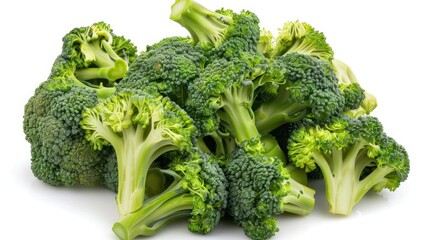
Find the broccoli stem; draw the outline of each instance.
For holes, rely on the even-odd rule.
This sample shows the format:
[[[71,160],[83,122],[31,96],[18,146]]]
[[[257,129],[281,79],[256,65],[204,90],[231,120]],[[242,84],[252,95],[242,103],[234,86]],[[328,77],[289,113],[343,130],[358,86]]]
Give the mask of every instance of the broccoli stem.
[[[81,47],[80,45],[80,50],[85,57],[85,61],[86,63],[95,65],[99,67],[108,67],[113,65],[114,61],[110,55],[102,48],[102,42],[98,40],[97,41],[89,42],[86,41],[82,42]]]
[[[164,140],[162,136],[161,130],[151,128],[148,134],[139,126],[135,127],[131,126],[122,131],[124,140],[122,144],[118,146],[112,144],[117,154],[118,168],[118,193],[116,198],[119,214],[121,218],[141,208],[145,197],[145,190],[146,178],[150,167],[154,160],[164,153],[179,148],[172,144],[170,140]]]
[[[358,183],[357,185],[357,189],[355,193],[354,199],[356,203],[360,201],[363,196],[372,188],[376,186],[381,183],[383,185],[386,180],[385,176],[394,171],[392,169],[386,166],[384,167],[378,167],[372,172]]]
[[[314,160],[321,170],[323,174],[326,188],[326,197],[330,208],[329,211],[334,214],[346,215],[350,215],[353,208],[370,188],[365,191],[365,187],[359,183],[360,172],[359,174],[355,169],[362,169],[357,162],[361,151],[366,146],[366,142],[360,142],[355,144],[344,154],[342,150],[334,148],[332,149],[332,153],[328,161],[329,157],[325,157],[322,153],[315,151],[313,155]]]
[[[88,85],[82,82],[73,75],[71,78],[76,85],[77,86],[83,87],[95,91],[97,96],[100,101],[104,101],[105,100],[112,95],[116,90],[116,88],[112,87],[104,87],[103,85],[97,86]]]
[[[188,30],[192,37],[195,44],[199,42],[206,43],[210,43],[217,47],[222,43],[228,24],[232,22],[232,18],[215,12],[207,8],[192,0],[176,0],[176,2],[172,5],[170,19],[176,21]]]
[[[225,91],[223,98],[224,103],[222,107],[224,114],[221,110],[219,113],[220,118],[225,123],[227,128],[231,128],[232,132],[239,143],[241,143],[247,140],[255,139],[260,137],[259,131],[256,127],[253,112],[242,100],[246,98],[241,97],[242,92],[234,88],[230,91]]]
[[[277,97],[269,102],[262,104],[259,108],[254,111],[255,117],[255,123],[257,128],[259,132],[263,135],[267,134],[277,128],[286,123],[295,122],[300,120],[304,118],[308,113],[307,108],[310,106],[306,104],[292,103],[288,101],[284,101],[284,97]]]
[[[307,187],[291,178],[287,179],[287,184],[289,184],[289,191],[287,195],[283,199],[283,203],[282,207],[283,211],[299,215],[308,215],[312,210],[314,208],[315,200],[314,196],[315,192],[313,189]]]
[[[127,62],[118,56],[116,52],[112,48],[111,43],[112,36],[108,33],[99,32],[100,37],[106,37],[110,42],[108,42],[104,39],[92,41],[91,42],[85,41],[80,46],[82,54],[85,56],[85,61],[89,66],[85,68],[77,69],[75,72],[76,77],[81,81],[85,81],[95,79],[107,79],[110,83],[115,81],[124,77],[128,67]]]
[[[115,81],[124,77],[128,67],[126,62],[122,59],[118,59],[110,66],[95,68],[90,67],[88,68],[76,69],[75,74],[76,78],[81,81],[85,81],[97,79],[105,79],[109,81],[112,85]]]
[[[144,202],[143,207],[121,219],[121,220],[115,223],[112,229],[119,238],[125,240],[133,239],[138,236],[150,236],[156,233],[166,225],[173,220],[187,216],[189,216],[193,207],[193,198],[187,191],[182,188],[182,182],[180,181],[170,188],[159,195]]]
[[[283,163],[285,166],[287,162],[286,154],[285,156],[285,154],[279,145],[277,141],[273,136],[269,135],[264,135],[261,139],[262,143],[263,143],[265,148],[264,155],[268,157],[276,157],[280,159]]]

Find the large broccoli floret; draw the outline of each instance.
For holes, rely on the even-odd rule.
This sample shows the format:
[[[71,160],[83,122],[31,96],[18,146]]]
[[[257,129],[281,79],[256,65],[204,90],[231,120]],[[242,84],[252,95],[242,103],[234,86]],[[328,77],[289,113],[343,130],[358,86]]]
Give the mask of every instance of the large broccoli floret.
[[[165,191],[156,196],[145,201],[142,208],[128,215],[113,226],[113,230],[119,238],[124,240],[133,239],[138,236],[147,236],[155,234],[171,221],[178,218],[189,217],[188,230],[201,234],[207,234],[217,225],[225,210],[227,202],[227,181],[222,170],[217,163],[216,157],[201,153],[197,150],[193,150],[193,153],[185,159],[176,160],[171,163],[169,169],[159,170],[174,180]]]
[[[31,167],[34,174],[38,179],[53,185],[63,185],[70,186],[80,184],[89,186],[100,185],[104,183],[104,171],[105,159],[113,150],[110,148],[106,148],[102,151],[95,151],[89,142],[86,141],[84,137],[85,131],[81,129],[79,123],[81,119],[81,115],[85,108],[94,107],[98,101],[95,91],[76,86],[70,81],[62,81],[49,80],[44,82],[36,89],[35,93],[29,100],[25,107],[24,118],[24,132],[28,141],[31,145]],[[114,187],[110,185],[106,185],[109,187]]]
[[[124,79],[118,85],[118,91],[124,88],[142,89],[151,86],[155,87],[162,95],[167,96],[178,104],[183,106],[188,94],[188,86],[198,75],[205,62],[205,58],[200,50],[189,43],[189,38],[172,37],[161,40],[160,42],[148,47],[147,51],[140,54],[130,67]]]
[[[274,59],[282,63],[285,69],[285,83],[280,85],[276,94],[272,99],[261,104],[258,108],[254,110],[256,124],[257,128],[261,134],[266,134],[286,123],[295,122],[307,117],[323,121],[336,114],[341,113],[344,108],[345,100],[338,86],[338,81],[331,67],[326,63],[317,58],[306,55],[295,53],[291,53]]]
[[[63,37],[63,43],[62,52],[56,60],[52,68],[50,78],[56,80],[72,79],[77,86],[87,87],[97,91],[97,95],[101,98],[106,98],[115,91],[114,87],[117,82],[124,77],[130,63],[134,61],[137,55],[137,48],[128,40],[121,36],[115,35],[108,24],[100,22],[87,27],[75,28]]]
[[[116,198],[119,212],[121,218],[141,208],[145,197],[145,185],[149,168],[159,157],[165,153],[177,150],[189,150],[192,145],[191,139],[195,131],[192,119],[176,104],[167,98],[147,92],[128,90],[123,90],[93,108],[85,109],[81,123],[82,128],[86,130],[86,138],[93,143],[95,149],[102,149],[106,146],[113,146],[117,155],[118,179],[118,193]]]
[[[36,177],[48,183],[55,185],[69,185],[82,184],[90,186],[104,184],[112,189],[117,188],[105,170],[109,170],[104,166],[111,155],[112,149],[106,148],[102,152],[93,150],[84,137],[84,133],[79,124],[83,110],[94,106],[100,101],[110,96],[115,90],[114,86],[125,74],[128,63],[134,61],[136,54],[136,48],[129,40],[115,35],[107,24],[100,22],[88,27],[75,28],[63,37],[63,44],[62,51],[54,63],[48,80],[42,83],[29,100],[25,108],[24,117],[24,131],[32,149],[32,170]]]
[[[260,33],[259,20],[254,13],[247,11],[243,11],[239,13],[235,13],[231,10],[222,9],[213,11],[192,0],[178,0],[172,5],[170,18],[180,24],[188,30],[192,37],[194,44],[198,45],[205,51],[207,55],[213,59],[222,57],[229,58],[235,56],[243,51],[250,52],[256,52]]]
[[[385,134],[382,126],[376,117],[362,116],[356,119],[344,116],[324,125],[305,125],[296,129],[289,140],[288,149],[289,159],[297,166],[303,168],[308,172],[313,170],[318,166],[324,178],[326,189],[326,195],[330,208],[330,213],[349,215],[354,207],[371,188],[378,192],[385,188],[393,191],[407,178],[409,171],[409,160],[406,150],[393,139]]]
[[[224,171],[229,183],[229,192],[227,213],[243,228],[246,235],[253,239],[257,240],[268,239],[274,235],[278,230],[276,223],[275,215],[285,212],[288,212],[300,215],[306,215],[310,213],[314,206],[314,191],[291,178],[287,169],[283,167],[282,161],[275,157],[268,157],[259,153],[249,153],[238,147],[229,157],[225,167]]]

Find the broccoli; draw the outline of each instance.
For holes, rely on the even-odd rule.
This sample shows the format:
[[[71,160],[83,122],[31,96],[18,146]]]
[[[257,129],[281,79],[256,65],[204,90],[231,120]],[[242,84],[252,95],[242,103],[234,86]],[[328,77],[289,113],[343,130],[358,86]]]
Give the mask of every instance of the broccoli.
[[[85,87],[96,90],[97,94],[100,99],[105,99],[114,92],[116,83],[124,77],[130,63],[134,61],[137,56],[137,49],[133,43],[121,36],[115,35],[108,24],[103,22],[99,22],[87,27],[83,27],[75,28],[68,33],[63,38],[63,44],[62,51],[55,61],[49,78],[56,80],[72,79],[77,86]]]
[[[116,153],[118,173],[118,191],[116,199],[119,213],[121,218],[141,208],[145,197],[145,189],[149,168],[162,154],[173,151],[188,151],[192,145],[191,139],[196,131],[192,119],[176,104],[167,98],[159,95],[154,91],[141,91],[129,89],[124,89],[92,108],[88,108],[84,111],[81,123],[82,128],[86,131],[85,137],[93,144],[94,148],[100,150],[112,145]]]
[[[148,236],[156,233],[171,221],[178,218],[189,217],[188,230],[201,234],[206,234],[213,230],[223,215],[226,207],[228,194],[227,189],[228,184],[223,172],[217,163],[216,157],[199,152],[197,149],[193,149],[186,160],[181,159],[177,160],[173,160],[168,169],[159,170],[172,179],[172,182],[165,191],[156,196],[146,200],[140,209],[128,215],[113,225],[113,230],[120,239],[133,239],[138,236]]]
[[[370,94],[361,87],[355,75],[349,66],[343,62],[337,59],[333,59],[332,62],[333,69],[339,81],[339,85],[342,92],[345,97],[345,104],[344,113],[352,117],[356,117],[365,114],[370,114],[377,106],[377,101],[374,95]]]
[[[24,116],[24,124],[23,126],[27,141],[31,144],[31,168],[34,174],[38,179],[55,186],[62,185],[71,186],[76,184],[91,186],[100,185],[104,183],[104,179],[106,159],[110,156],[112,149],[106,148],[102,151],[95,151],[91,145],[84,138],[85,131],[81,129],[79,123],[81,119],[81,115],[85,108],[93,107],[98,103],[98,99],[94,90],[75,86],[72,81],[65,81],[49,80],[44,82],[36,89],[35,93],[28,101],[25,107]],[[106,184],[110,188],[115,189],[114,185]]]
[[[283,166],[283,162],[276,157],[268,157],[260,153],[251,153],[246,151],[241,148],[237,148],[229,157],[224,170],[226,176],[229,184],[229,192],[227,212],[234,220],[238,225],[242,226],[246,235],[255,240],[269,239],[278,231],[275,216],[284,212],[294,213],[300,215],[306,215],[310,213],[314,206],[315,201],[314,197],[315,191],[299,183],[290,177],[289,171]]]
[[[26,104],[24,114],[24,132],[32,150],[32,171],[37,178],[52,185],[64,185],[69,186],[80,184],[91,186],[102,184],[115,191],[116,187],[115,180],[110,175],[114,176],[108,162],[112,160],[113,149],[106,148],[102,151],[95,151],[89,143],[84,138],[85,131],[80,126],[81,115],[85,108],[91,108],[112,94],[115,90],[113,82],[122,78],[127,70],[127,62],[133,62],[136,56],[136,47],[127,39],[114,35],[109,25],[100,22],[87,27],[75,28],[63,37],[63,44],[62,51],[54,63],[49,78],[38,87],[33,95]]]
[[[216,59],[201,71],[200,76],[190,86],[190,95],[186,105],[186,109],[193,118],[202,135],[208,135],[217,130],[220,125],[229,132],[240,142],[254,138],[258,138],[260,135],[254,123],[255,121],[253,114],[252,107],[255,93],[259,87],[267,83],[274,82],[283,82],[281,71],[283,71],[270,61],[259,54],[241,53],[241,56],[230,60],[222,59]]]
[[[282,63],[285,69],[285,83],[279,85],[277,94],[273,96],[270,100],[262,103],[254,110],[256,127],[258,131],[263,135],[268,133],[284,124],[298,121],[304,118],[310,118],[322,121],[329,119],[332,116],[341,113],[344,108],[345,100],[339,88],[336,76],[332,69],[326,62],[322,61],[317,58],[297,53],[292,53],[274,58],[278,62]]]
[[[409,161],[407,153],[404,147],[398,144],[395,140],[384,133],[382,125],[377,118],[365,115],[357,118],[351,118],[347,116],[341,116],[323,125],[304,124],[296,129],[289,139],[288,150],[289,159],[298,167],[303,168],[308,172],[312,171],[318,166],[323,176],[326,188],[326,197],[329,204],[331,213],[336,214],[349,215],[354,207],[371,188],[377,192],[385,188],[393,191],[407,178],[409,171]]]
[[[333,52],[331,47],[326,41],[326,39],[323,33],[316,30],[309,24],[305,22],[296,21],[292,21],[284,23],[283,28],[279,29],[278,36],[274,39],[270,31],[262,31],[258,46],[259,51],[269,58],[280,56],[291,53],[298,53],[315,57],[327,62],[330,64],[333,58]]]
[[[124,88],[142,89],[151,86],[155,87],[162,95],[167,96],[181,106],[183,106],[186,99],[188,91],[187,87],[198,75],[205,62],[205,58],[200,49],[196,48],[190,44],[188,38],[171,37],[162,40],[152,46],[149,46],[147,51],[140,54],[137,58],[131,65],[124,78],[117,86],[118,91]]]
[[[195,45],[200,46],[210,59],[223,58],[229,58],[234,57],[241,52],[257,52],[258,39],[260,35],[259,20],[255,14],[249,11],[242,11],[239,13],[235,13],[231,10],[223,9],[213,11],[192,0],[178,0],[172,5],[170,18],[186,28],[189,32]]]

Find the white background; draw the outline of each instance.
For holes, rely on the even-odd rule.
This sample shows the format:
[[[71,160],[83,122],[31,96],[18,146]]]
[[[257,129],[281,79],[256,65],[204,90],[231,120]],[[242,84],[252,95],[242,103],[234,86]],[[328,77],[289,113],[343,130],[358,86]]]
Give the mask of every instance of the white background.
[[[285,21],[296,20],[306,21],[324,33],[335,52],[335,57],[349,63],[364,88],[377,96],[379,105],[374,113],[384,124],[386,132],[407,148],[411,162],[411,170],[408,180],[395,192],[384,191],[380,194],[370,193],[355,207],[350,217],[333,216],[328,213],[322,183],[311,184],[317,191],[317,202],[313,213],[306,217],[279,216],[279,231],[273,239],[287,239],[291,240],[316,238],[333,240],[344,239],[403,239],[426,236],[428,211],[428,162],[427,155],[429,131],[427,123],[428,109],[427,90],[429,55],[428,46],[429,42],[427,9],[424,1],[411,0],[369,1],[296,0],[292,1],[254,0],[224,1],[198,0],[211,9],[223,7],[235,10],[247,9],[257,13],[262,26],[275,32]],[[0,8],[0,124],[2,131],[0,149],[0,216],[1,222],[0,239],[42,239],[47,240],[68,239],[116,239],[110,228],[117,219],[114,194],[104,189],[72,188],[58,188],[49,186],[34,178],[30,169],[30,145],[25,141],[22,129],[23,107],[36,88],[48,76],[52,63],[61,50],[61,39],[71,28],[88,25],[101,20],[110,23],[116,33],[130,38],[140,49],[165,37],[188,34],[176,23],[169,20],[170,6],[174,0],[152,1],[95,1],[91,0],[51,1],[14,0],[2,2]],[[200,236],[189,233],[186,228],[186,221],[175,222],[150,239],[246,239],[241,229],[226,220],[208,236]]]

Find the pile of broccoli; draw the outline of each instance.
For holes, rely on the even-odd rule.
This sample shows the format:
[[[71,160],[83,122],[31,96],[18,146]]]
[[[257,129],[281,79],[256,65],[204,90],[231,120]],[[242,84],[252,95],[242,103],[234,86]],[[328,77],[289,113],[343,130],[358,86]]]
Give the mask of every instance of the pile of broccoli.
[[[103,22],[73,29],[63,37],[63,46],[46,81],[41,83],[25,106],[23,130],[31,148],[31,169],[39,180],[55,186],[104,186],[116,192],[116,200],[119,219],[113,226],[114,233],[121,239],[154,235],[175,219],[188,218],[188,230],[200,234],[209,234],[223,217],[230,216],[249,238],[257,240],[270,239],[278,230],[276,216],[286,213],[304,216],[311,213],[315,204],[315,191],[309,185],[314,178],[323,179],[331,214],[348,215],[368,191],[396,190],[409,174],[409,161],[406,149],[384,132],[381,122],[370,113],[377,107],[377,98],[362,87],[348,65],[336,58],[323,33],[302,21],[287,21],[276,36],[260,27],[258,17],[250,11],[235,12],[228,9],[211,10],[192,0],[176,0],[172,6],[170,18],[188,30],[190,36],[168,36],[140,52],[130,40],[113,32],[109,25]]]

